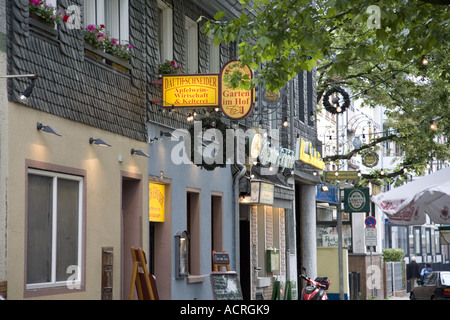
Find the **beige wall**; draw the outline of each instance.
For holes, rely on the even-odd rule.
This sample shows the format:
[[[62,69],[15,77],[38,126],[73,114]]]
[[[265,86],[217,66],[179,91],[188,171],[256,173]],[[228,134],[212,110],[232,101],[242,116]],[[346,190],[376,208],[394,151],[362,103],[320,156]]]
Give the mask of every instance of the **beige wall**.
[[[142,195],[142,220],[139,228],[141,232],[141,246],[147,252],[148,226],[148,193],[147,158],[130,154],[131,148],[140,149],[147,153],[147,143],[134,140],[115,134],[58,117],[14,103],[8,103],[8,177],[7,197],[8,201],[8,265],[7,269],[8,291],[8,299],[24,299],[25,262],[25,221],[26,159],[86,171],[85,218],[85,291],[60,295],[42,296],[43,299],[101,299],[101,247],[114,247],[113,284],[113,299],[121,299],[121,268],[122,218],[121,214],[122,176],[141,177]],[[49,125],[61,134],[61,137],[43,132],[39,132],[36,128],[37,121]],[[99,138],[111,144],[111,148],[88,144],[90,137]],[[123,162],[119,161],[119,156],[123,157]]]

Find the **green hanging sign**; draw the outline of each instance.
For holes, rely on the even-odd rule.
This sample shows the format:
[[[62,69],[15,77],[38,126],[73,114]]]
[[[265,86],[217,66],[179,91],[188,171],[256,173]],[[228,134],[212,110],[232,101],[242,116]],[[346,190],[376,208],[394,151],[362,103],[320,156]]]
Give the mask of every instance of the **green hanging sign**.
[[[347,212],[370,212],[370,205],[369,188],[345,188],[344,191],[344,210]]]

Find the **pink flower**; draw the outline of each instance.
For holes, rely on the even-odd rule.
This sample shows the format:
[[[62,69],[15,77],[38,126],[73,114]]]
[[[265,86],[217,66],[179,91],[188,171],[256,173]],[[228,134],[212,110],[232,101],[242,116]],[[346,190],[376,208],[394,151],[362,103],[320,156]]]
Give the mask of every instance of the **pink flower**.
[[[134,48],[131,44],[127,44],[127,45],[129,49],[133,49]]]
[[[30,0],[30,4],[31,3],[38,6],[40,5],[40,1],[38,0]]]
[[[171,61],[170,62],[171,66],[175,67],[173,66],[175,66],[175,62],[173,60]]]
[[[112,37],[111,41],[113,44],[117,44],[117,40],[113,38]]]
[[[69,16],[68,15],[64,15],[63,17],[63,21],[66,22],[69,20]]]
[[[106,25],[102,24],[101,23],[100,28],[104,29],[106,27],[104,26]]]
[[[96,32],[95,31],[95,26],[91,24],[86,26],[86,30],[88,30],[92,33]]]

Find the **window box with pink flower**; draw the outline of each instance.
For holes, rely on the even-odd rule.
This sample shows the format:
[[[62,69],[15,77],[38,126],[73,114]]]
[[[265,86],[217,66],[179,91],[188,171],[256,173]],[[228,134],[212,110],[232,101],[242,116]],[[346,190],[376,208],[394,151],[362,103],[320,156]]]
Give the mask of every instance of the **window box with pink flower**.
[[[30,16],[29,23],[32,29],[38,29],[35,31],[42,31],[43,35],[52,37],[57,35],[56,25],[62,18],[61,11],[56,8],[51,4],[47,4],[45,0],[29,0],[29,8]]]
[[[128,62],[131,59],[133,46],[126,42],[120,43],[117,39],[111,38],[104,28],[106,27],[103,24],[99,25],[87,25],[85,32],[85,51],[86,55],[112,66],[115,68],[125,72],[132,67]]]

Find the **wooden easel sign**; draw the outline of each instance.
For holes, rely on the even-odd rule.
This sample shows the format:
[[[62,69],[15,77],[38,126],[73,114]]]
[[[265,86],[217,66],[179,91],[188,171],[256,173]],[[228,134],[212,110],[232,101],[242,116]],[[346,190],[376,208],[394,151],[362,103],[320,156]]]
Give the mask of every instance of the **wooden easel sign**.
[[[226,252],[219,252],[213,251],[212,253],[213,271],[220,271],[220,267],[225,267],[227,271],[230,271],[230,266],[229,268],[230,261],[229,254]]]
[[[131,282],[130,292],[129,296],[129,300],[133,300],[134,296],[135,287],[138,294],[138,300],[159,300],[158,291],[157,293],[156,282],[154,276],[149,274],[147,270],[147,264],[145,254],[141,248],[137,249],[131,246],[131,252],[133,263],[133,268]]]

